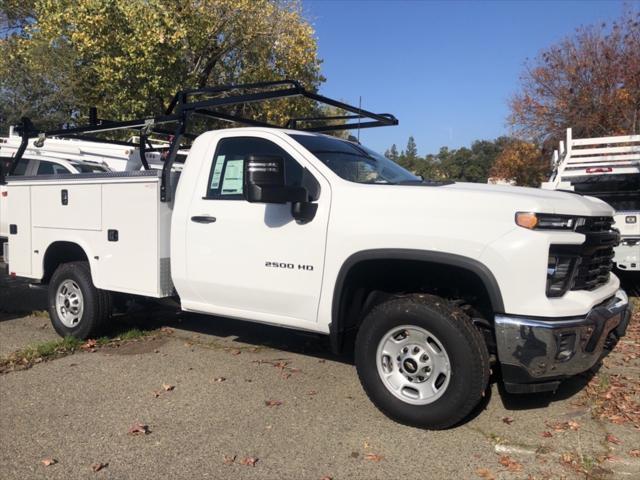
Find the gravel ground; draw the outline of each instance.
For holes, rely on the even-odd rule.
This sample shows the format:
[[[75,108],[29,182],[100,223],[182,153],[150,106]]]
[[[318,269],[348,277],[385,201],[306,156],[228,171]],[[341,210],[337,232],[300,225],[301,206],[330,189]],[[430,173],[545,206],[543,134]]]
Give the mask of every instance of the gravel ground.
[[[363,394],[350,358],[331,355],[325,338],[225,319],[150,310],[118,320],[118,327],[171,328],[156,336],[66,356],[0,375],[0,479],[49,478],[53,479],[226,478],[294,479],[473,478],[519,479],[524,478],[640,478],[640,460],[633,451],[640,448],[638,430],[629,422],[615,424],[604,418],[594,419],[592,405],[585,396],[586,377],[565,383],[556,394],[509,396],[493,383],[481,408],[464,424],[446,431],[434,432],[400,426],[381,415]],[[43,310],[45,293],[0,277],[0,358],[31,344],[57,339]],[[630,358],[616,352],[598,375],[621,375],[638,380],[640,366],[633,343]],[[138,421],[148,426],[150,434],[130,435],[127,430]],[[52,466],[41,464],[46,457],[58,461]],[[241,464],[247,458],[258,459],[254,466]],[[93,473],[92,464],[109,464]],[[267,406],[269,400],[280,401],[281,405]]]

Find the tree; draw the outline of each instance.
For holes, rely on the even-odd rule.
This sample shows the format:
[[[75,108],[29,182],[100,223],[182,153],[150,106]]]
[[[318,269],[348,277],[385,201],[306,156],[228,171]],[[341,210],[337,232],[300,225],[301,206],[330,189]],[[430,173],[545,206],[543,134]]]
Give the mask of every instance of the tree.
[[[386,155],[414,173],[428,179],[453,180],[484,183],[488,179],[490,170],[496,159],[511,139],[507,137],[500,137],[493,141],[485,140],[478,140],[473,142],[470,148],[450,149],[446,147],[442,147],[437,154],[429,154],[424,157],[418,156],[415,141],[412,136],[408,142],[406,150],[394,160],[392,153],[394,149],[397,155],[397,150],[394,145],[387,151]]]
[[[412,162],[417,160],[418,159],[418,155],[417,146],[415,142],[414,136],[410,136],[408,140],[406,148],[404,154],[407,161]]]
[[[34,0],[33,7],[15,16],[11,6],[21,2],[3,0],[0,6],[15,27],[0,42],[0,111],[2,128],[28,113],[40,124],[58,124],[61,118],[77,122],[77,116],[86,115],[89,106],[97,106],[101,117],[121,119],[162,113],[176,90],[213,85],[295,78],[313,91],[323,81],[313,28],[302,16],[297,0],[188,0],[177,2],[158,0]],[[242,114],[266,120],[281,121],[290,114],[302,115],[310,112],[315,106],[297,100],[276,100],[258,107],[251,105],[243,107]]]
[[[527,64],[521,79],[521,91],[511,98],[509,121],[522,136],[539,142],[547,140],[557,141],[563,137],[566,128],[572,127],[576,137],[602,136],[640,133],[640,13],[629,10],[608,28],[606,24],[579,28],[574,35],[542,51],[534,61]]]
[[[548,171],[548,162],[544,159],[541,149],[534,144],[519,140],[511,140],[504,148],[497,158],[491,170],[491,177],[512,181],[517,185],[539,187],[541,181],[545,178]]]
[[[399,155],[396,144],[392,144],[392,146],[385,152],[385,156],[395,162],[398,162],[399,156]]]

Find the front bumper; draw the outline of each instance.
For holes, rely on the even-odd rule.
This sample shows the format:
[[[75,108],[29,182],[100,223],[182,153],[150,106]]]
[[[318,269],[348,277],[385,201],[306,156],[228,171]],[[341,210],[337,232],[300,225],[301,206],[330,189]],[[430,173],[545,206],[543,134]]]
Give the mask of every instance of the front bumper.
[[[506,390],[515,393],[522,393],[536,391],[555,390],[561,379],[583,372],[593,367],[620,337],[624,335],[632,312],[624,290],[618,290],[614,296],[600,305],[595,307],[584,317],[558,320],[499,315],[495,317],[495,331],[498,354]]]

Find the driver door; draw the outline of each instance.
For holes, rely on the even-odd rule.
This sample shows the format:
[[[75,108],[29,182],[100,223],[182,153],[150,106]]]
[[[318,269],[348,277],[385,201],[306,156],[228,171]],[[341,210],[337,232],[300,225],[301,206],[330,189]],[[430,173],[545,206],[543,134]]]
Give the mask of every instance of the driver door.
[[[215,146],[215,151],[202,171],[199,187],[193,194],[187,221],[187,273],[196,296],[197,309],[204,312],[313,329],[316,322],[323,270],[330,202],[329,183],[309,166],[305,158],[279,137],[265,133],[264,136],[230,136],[220,139]],[[315,193],[318,209],[314,219],[304,224],[296,222],[291,213],[291,204],[271,204],[249,203],[243,196],[243,169],[245,158],[252,155],[258,156],[269,155],[283,156],[285,161],[285,182],[291,186],[304,186]]]

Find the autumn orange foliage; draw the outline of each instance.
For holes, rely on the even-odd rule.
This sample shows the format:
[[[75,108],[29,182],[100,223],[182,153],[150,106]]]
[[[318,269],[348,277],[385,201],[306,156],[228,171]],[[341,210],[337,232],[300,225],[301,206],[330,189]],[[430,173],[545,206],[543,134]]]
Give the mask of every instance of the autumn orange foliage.
[[[490,177],[514,181],[516,185],[539,187],[542,180],[546,177],[549,168],[549,164],[544,158],[540,149],[535,144],[519,140],[514,140],[508,143],[498,156],[491,170]]]
[[[547,141],[555,143],[563,137],[565,128],[573,127],[574,137],[592,137],[640,133],[640,11],[629,8],[621,17],[611,25],[604,24],[579,28],[574,35],[542,51],[536,59],[528,63],[521,78],[521,91],[510,100],[510,111],[509,122],[522,137],[541,142]]]

